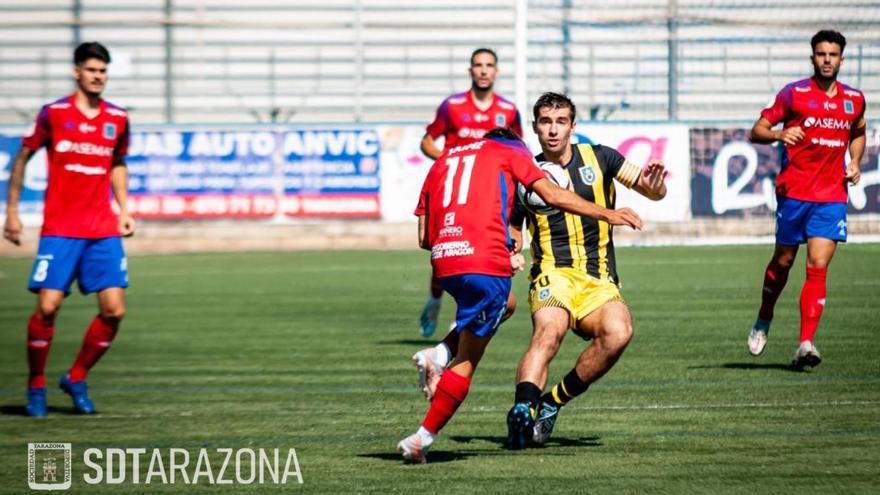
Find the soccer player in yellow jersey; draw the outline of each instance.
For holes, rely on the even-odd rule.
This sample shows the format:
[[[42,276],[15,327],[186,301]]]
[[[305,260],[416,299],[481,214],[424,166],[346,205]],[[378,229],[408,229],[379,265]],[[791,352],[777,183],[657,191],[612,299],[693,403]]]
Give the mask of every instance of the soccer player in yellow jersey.
[[[530,274],[529,302],[533,321],[533,337],[518,366],[515,404],[508,414],[508,445],[513,449],[525,448],[530,441],[543,445],[549,438],[561,407],[582,393],[613,366],[628,345],[633,333],[631,316],[619,292],[611,224],[562,212],[543,215],[526,209],[522,203],[517,203],[511,216],[511,235],[522,245],[522,221],[526,219],[532,239],[531,244],[533,263]],[[535,102],[533,128],[544,152],[535,159],[557,163],[569,173],[572,189],[579,195],[603,207],[615,208],[615,180],[652,200],[661,200],[666,193],[664,164],[654,159],[644,169],[630,162],[615,150],[601,145],[571,144],[571,136],[575,126],[575,105],[565,94],[545,93]],[[581,338],[593,341],[580,355],[573,369],[559,382],[541,396],[548,379],[548,368],[569,328]]]

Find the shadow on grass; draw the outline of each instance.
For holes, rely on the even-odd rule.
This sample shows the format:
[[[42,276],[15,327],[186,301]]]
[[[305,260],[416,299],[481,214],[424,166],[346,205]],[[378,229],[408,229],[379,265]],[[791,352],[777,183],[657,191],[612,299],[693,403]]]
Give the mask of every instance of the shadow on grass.
[[[779,370],[793,372],[803,372],[804,370],[797,369],[789,364],[775,363],[764,363],[742,362],[735,363],[725,363],[718,365],[700,365],[688,366],[688,369],[715,369],[717,368],[743,370]]]
[[[414,339],[400,339],[379,341],[378,344],[381,345],[408,345],[424,347],[433,347],[440,339],[422,338],[417,339],[413,338]]]
[[[528,449],[539,449],[549,447],[599,447],[603,445],[599,437],[592,436],[590,437],[583,437],[574,439],[568,438],[553,438],[542,446],[532,446]],[[461,443],[469,443],[475,441],[483,441],[496,444],[502,447],[506,448],[506,437],[498,436],[478,436],[455,435],[448,437],[452,440]]]
[[[27,417],[26,409],[24,405],[10,405],[9,404],[0,406],[0,415],[9,416],[20,416]],[[49,405],[48,410],[49,413],[76,414],[73,408],[65,408],[50,406]]]
[[[473,452],[465,452],[437,451],[431,450],[428,454],[428,461],[430,464],[450,462],[458,460],[462,460],[479,455]],[[360,454],[356,457],[377,459],[381,460],[397,462],[403,464],[401,454],[388,452],[386,453]]]

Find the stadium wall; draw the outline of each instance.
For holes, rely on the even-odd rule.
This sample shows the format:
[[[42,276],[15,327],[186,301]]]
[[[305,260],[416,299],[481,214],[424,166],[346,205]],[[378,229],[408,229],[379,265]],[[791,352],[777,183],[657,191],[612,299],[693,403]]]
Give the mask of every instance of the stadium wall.
[[[423,178],[432,164],[418,150],[424,128],[412,125],[367,124],[358,126],[220,127],[154,126],[133,132],[128,160],[131,178],[131,209],[141,221],[138,237],[128,242],[133,252],[274,249],[377,248],[413,248],[412,213]],[[751,145],[744,126],[695,124],[615,125],[584,122],[575,127],[577,141],[606,144],[619,150],[635,163],[644,165],[650,158],[662,158],[669,169],[668,196],[657,204],[619,187],[617,206],[631,206],[645,218],[649,229],[632,239],[619,229],[619,243],[662,243],[767,241],[773,232],[772,212],[776,210],[773,180],[781,159],[778,146]],[[880,234],[880,128],[871,127],[859,185],[850,188],[850,231],[853,236]],[[47,176],[45,152],[38,153],[28,166],[20,209],[31,240],[36,240]],[[12,159],[20,144],[21,129],[0,131],[0,191],[6,189]],[[22,254],[22,249],[4,245],[0,254]],[[527,138],[532,149],[539,149],[533,135]]]

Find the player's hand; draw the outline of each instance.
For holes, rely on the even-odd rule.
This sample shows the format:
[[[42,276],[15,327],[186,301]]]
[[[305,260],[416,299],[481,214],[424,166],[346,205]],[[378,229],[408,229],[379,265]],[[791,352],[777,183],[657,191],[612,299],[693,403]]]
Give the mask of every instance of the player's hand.
[[[7,214],[4,229],[4,238],[5,238],[17,246],[21,244],[22,224],[18,215],[16,214]]]
[[[642,220],[636,212],[630,208],[624,206],[624,208],[613,210],[609,210],[610,212],[607,222],[613,225],[624,225],[629,226],[635,230],[641,230],[643,225]]]
[[[662,161],[658,159],[652,159],[647,167],[642,169],[641,175],[642,175],[644,182],[650,190],[655,191],[660,190],[668,174]]]
[[[517,253],[510,256],[511,267],[514,274],[519,271],[521,271],[524,269],[526,262],[524,257],[521,253]]]
[[[135,229],[135,221],[133,217],[126,213],[122,213],[119,217],[118,229],[123,237],[130,237],[134,235]]]
[[[520,253],[523,248],[523,235],[521,230],[511,228],[509,234],[510,232],[511,241],[513,242],[513,246],[511,250],[511,254]]]
[[[846,168],[845,177],[848,182],[853,185],[857,185],[860,180],[860,166],[854,163],[850,163]]]
[[[798,126],[793,127],[785,128],[779,133],[779,137],[778,139],[787,145],[791,146],[795,145],[806,136],[802,129]]]

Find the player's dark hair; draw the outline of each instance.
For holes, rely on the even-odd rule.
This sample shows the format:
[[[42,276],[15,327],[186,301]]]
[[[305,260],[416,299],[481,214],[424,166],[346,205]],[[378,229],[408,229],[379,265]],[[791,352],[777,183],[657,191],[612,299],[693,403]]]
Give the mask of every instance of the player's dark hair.
[[[111,58],[109,52],[105,46],[97,42],[84,42],[75,49],[73,59],[75,65],[79,65],[90,59],[97,59],[107,64],[111,63]]]
[[[572,121],[574,121],[576,116],[576,105],[566,95],[552,92],[546,92],[540,96],[533,106],[533,113],[534,119],[537,120],[539,116],[540,109],[545,108],[557,109],[562,108],[570,108]]]
[[[820,42],[828,42],[838,44],[841,50],[842,55],[846,45],[846,38],[840,32],[832,30],[820,30],[811,38],[811,45],[813,53],[815,53],[816,47]]]
[[[473,51],[470,58],[470,65],[473,66],[474,62],[476,56],[482,53],[487,53],[491,55],[494,59],[497,65],[497,55],[492,49],[481,47]]]
[[[484,139],[498,139],[511,140],[515,141],[522,142],[521,138],[513,131],[508,128],[497,127],[485,134]]]

